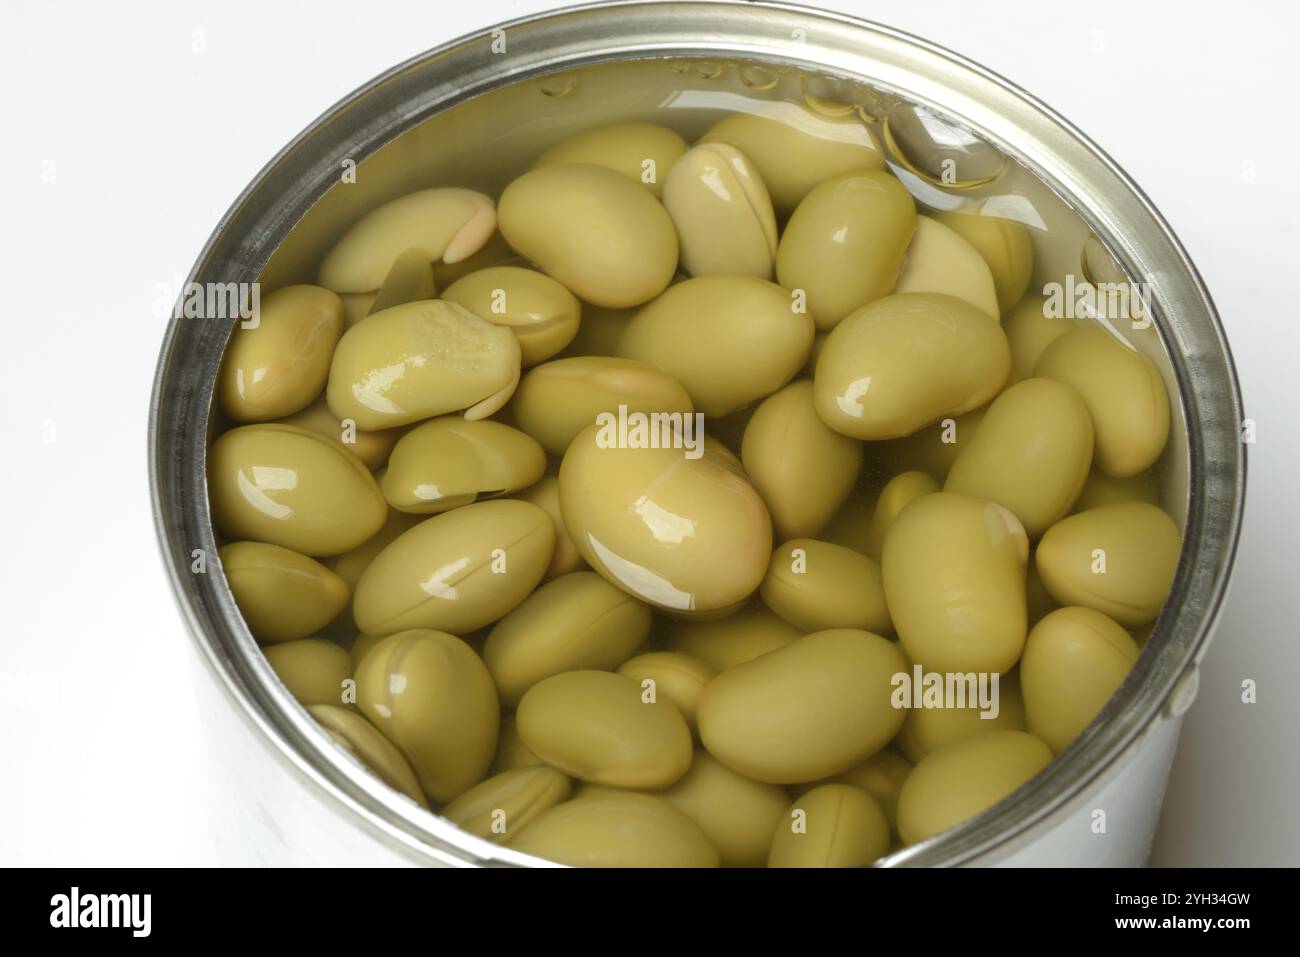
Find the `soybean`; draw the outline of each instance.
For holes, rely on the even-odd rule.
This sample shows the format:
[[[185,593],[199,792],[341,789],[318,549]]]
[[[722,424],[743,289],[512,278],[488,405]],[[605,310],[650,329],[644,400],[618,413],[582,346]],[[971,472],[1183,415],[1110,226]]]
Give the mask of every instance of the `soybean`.
[[[991,403],[976,435],[959,455],[945,481],[944,489],[987,498],[1007,507],[1017,516],[1030,538],[1036,538],[1070,512],[1087,479],[1094,449],[1092,421],[1084,401],[1072,387],[1048,379],[1032,378],[1013,385]]]
[[[992,502],[952,492],[943,492],[920,497],[899,515],[885,535],[881,566],[885,597],[901,642],[909,657],[930,672],[1006,672],[1016,663],[1023,648],[1027,629],[1025,579],[1029,540],[1012,512]]]
[[[280,546],[257,542],[233,542],[220,550],[222,567],[231,590],[254,637],[263,642],[280,642],[303,638],[320,630],[345,608],[350,596],[349,586],[343,579],[319,562]]]
[[[535,484],[517,493],[514,497],[542,508],[552,520],[555,531],[555,549],[550,563],[543,577],[543,581],[550,581],[563,575],[582,570],[588,567],[566,529],[559,503],[559,483],[555,476],[549,475],[544,477]]]
[[[443,292],[442,299],[461,305],[483,320],[509,328],[519,342],[522,364],[526,368],[549,359],[564,349],[578,333],[581,317],[581,306],[577,298],[558,282],[542,273],[513,266],[496,266],[476,271],[456,281]]]
[[[946,416],[960,416],[985,404],[1002,389],[1010,368],[1009,348],[1000,326],[967,302],[937,293],[912,293],[886,297],[855,311],[832,330],[814,373],[816,411],[833,430],[861,439],[876,440],[907,436]]]
[[[684,386],[698,410],[708,417],[722,417],[777,390],[793,378],[805,362],[813,340],[813,321],[786,290],[766,280],[745,276],[701,276],[674,285],[638,313],[625,330],[618,346],[619,356],[643,361],[670,375]],[[691,348],[681,347],[688,340]]]
[[[217,527],[228,537],[266,542],[312,556],[332,556],[354,549],[381,529],[387,515],[387,505],[373,477],[363,463],[336,443],[306,429],[280,424],[256,424],[233,429],[219,436],[209,451],[208,478],[213,514]]]
[[[233,420],[245,422],[265,421],[286,416],[305,408],[325,388],[332,353],[343,331],[343,303],[331,290],[309,285],[294,285],[272,292],[261,305],[255,328],[236,327],[227,349],[218,382],[222,408]]]
[[[645,691],[652,686],[656,695],[663,693],[681,712],[693,734],[698,734],[697,715],[699,700],[706,685],[717,673],[717,669],[705,662],[680,653],[668,652],[649,652],[630,658],[617,668],[617,673],[634,681]]]
[[[716,867],[719,863],[718,853],[700,828],[687,816],[658,797],[633,793],[600,793],[566,802],[549,809],[507,843],[512,849],[572,866],[599,867]]]
[[[771,546],[771,524],[765,505],[738,467],[717,447],[704,447],[699,458],[688,458],[683,449],[622,447],[602,439],[601,426],[592,424],[574,439],[564,457],[559,476],[561,508],[565,525],[583,558],[613,584],[653,606],[679,613],[709,613],[736,607],[753,593],[764,575]]]
[[[1035,375],[1057,380],[1073,387],[1082,396],[1092,419],[1095,432],[1097,466],[1107,474],[1121,479],[1149,469],[1164,449],[1168,436],[1170,417],[1169,402],[1162,378],[1151,359],[1098,328],[1079,328],[1062,335],[1045,348],[1035,367]]]
[[[498,422],[487,420],[469,421],[455,415],[431,420],[408,431],[396,444],[380,486],[393,509],[418,514],[436,514],[487,497],[518,491],[537,482],[547,469],[544,450],[527,434]]]
[[[464,411],[466,418],[484,418],[502,408],[519,381],[521,357],[519,342],[510,330],[481,319],[459,305],[438,299],[404,304],[374,314],[349,329],[341,339],[332,360],[327,391],[328,407],[336,416],[353,420],[359,428],[371,430],[387,429],[450,412]]]
[[[418,249],[430,263],[441,261],[452,263],[468,258],[485,244],[496,228],[497,216],[490,198],[474,191],[456,188],[435,188],[412,193],[380,206],[363,217],[327,252],[320,269],[320,285],[339,293],[362,293],[379,290],[395,261],[408,250]]]
[[[337,744],[392,788],[426,809],[428,805],[413,771],[401,752],[364,718],[352,711],[335,705],[310,705],[307,710]]]
[[[337,442],[346,450],[355,455],[373,472],[383,467],[402,433],[402,429],[391,429],[375,431],[365,431],[357,429],[354,422],[341,420],[332,414],[323,396],[300,412],[280,420],[282,424],[291,425],[311,431]]]
[[[908,668],[903,654],[887,639],[861,630],[839,629],[814,633],[770,653],[723,672],[706,687],[698,708],[700,736],[707,751],[733,770],[762,782],[785,784],[817,780],[846,770],[884,747],[900,728],[905,714],[890,703],[892,677]]]
[[[768,867],[864,867],[885,854],[890,847],[890,829],[884,813],[877,802],[864,791],[846,784],[831,783],[817,787],[803,795],[790,806],[786,820],[777,828],[768,859]]]
[[[665,634],[670,649],[700,660],[721,672],[788,645],[803,635],[798,629],[775,614],[756,598],[741,609],[726,617],[710,620],[675,622]]]
[[[545,811],[567,799],[572,789],[570,780],[556,770],[543,766],[506,770],[476,785],[463,793],[443,809],[442,815],[469,833],[499,843],[506,841],[510,836],[521,831]]]
[[[510,246],[587,303],[614,308],[632,306],[646,302],[662,292],[672,278],[678,263],[678,243],[671,217],[652,194],[624,176],[602,166],[577,164],[536,167],[508,185],[500,198],[500,228]]]
[[[740,150],[724,142],[695,146],[673,165],[664,188],[664,204],[676,226],[681,245],[681,267],[691,275],[751,275],[761,279],[771,279],[777,247],[777,228],[771,200],[759,174]]]
[[[954,742],[927,756],[912,770],[899,795],[898,827],[901,838],[907,844],[917,843],[958,825],[997,803],[1044,768],[1052,760],[1052,753],[1042,741],[1027,732],[1012,730],[990,730]]]
[[[1158,507],[1142,502],[1122,502],[1077,513],[1052,526],[1043,537],[1036,551],[1036,564],[1049,594],[1063,605],[1079,605],[1097,610],[1125,626],[1138,627],[1154,620],[1170,589],[1180,552],[1180,535],[1172,519]]]
[[[518,427],[538,441],[552,455],[563,456],[573,438],[602,414],[617,415],[621,406],[626,414],[677,413],[678,419],[695,411],[691,398],[675,378],[647,363],[625,358],[586,356],[559,359],[539,365],[524,375],[516,391],[510,408]]]
[[[626,661],[646,639],[652,621],[649,608],[591,571],[563,575],[539,588],[493,627],[482,652],[505,706],[515,706],[526,691],[541,680],[557,673],[586,669],[612,670]]]
[[[676,782],[689,768],[693,754],[690,730],[680,712],[665,696],[647,701],[640,686],[628,677],[603,671],[577,670],[547,677],[530,688],[519,703],[515,719],[523,742],[546,763],[580,780],[614,787],[662,789]]]
[[[884,165],[882,154],[866,128],[856,118],[845,121],[832,119],[796,104],[772,103],[765,106],[771,115],[737,113],[719,120],[700,140],[701,144],[725,143],[735,147],[750,159],[768,189],[777,214],[788,216],[811,190],[827,179],[857,170],[881,170]]]
[[[1068,607],[1054,611],[1039,622],[1029,634],[1020,668],[1024,684],[1024,706],[1029,729],[1056,753],[1065,749],[1098,713],[1123,681],[1139,655],[1138,645],[1126,631],[1107,616],[1088,608]]]
[[[917,292],[941,293],[967,301],[995,320],[1001,319],[994,279],[988,265],[975,248],[955,231],[936,219],[921,215],[916,222],[916,230],[907,249],[902,268],[893,289],[894,294]]]
[[[1034,248],[1028,229],[1021,223],[988,213],[987,205],[976,211],[941,212],[934,214],[934,219],[955,232],[974,247],[985,261],[991,273],[996,291],[998,314],[1003,315],[1019,301],[1028,288],[1034,265]]]
[[[940,490],[939,486],[931,476],[922,471],[907,471],[895,476],[885,484],[876,500],[865,535],[864,552],[878,564],[882,557],[884,536],[894,521],[907,505],[917,498]]]
[[[472,649],[459,638],[435,630],[412,630],[394,634],[375,646],[363,659],[355,674],[358,709],[407,757],[425,793],[436,802],[448,802],[484,779],[495,753],[500,720],[499,701],[488,670]]]
[[[1076,328],[1072,320],[1050,316],[1045,297],[1030,294],[1026,296],[1013,306],[1004,318],[1003,328],[1007,337],[1012,357],[1012,370],[1008,384],[1032,377],[1039,359],[1048,346],[1057,339]]]
[[[358,626],[367,634],[388,634],[413,628],[432,628],[465,635],[500,618],[524,600],[541,579],[554,553],[555,529],[550,517],[537,506],[521,501],[504,499],[470,504],[423,521],[394,540],[380,552],[362,574],[354,593],[353,612]]]
[[[917,217],[913,198],[892,174],[876,170],[845,174],[820,183],[798,205],[784,231],[777,251],[776,274],[782,287],[806,291],[808,306],[819,330],[831,329],[853,311],[889,293],[897,280],[907,246],[916,228]]]
[[[745,426],[740,455],[746,472],[767,505],[779,538],[814,537],[826,526],[846,500],[862,468],[864,453],[862,445],[828,427],[816,413],[812,381],[799,380],[764,399]]]
[[[665,188],[664,179],[686,151],[686,143],[678,133],[666,127],[648,123],[620,123],[601,127],[571,136],[547,149],[533,163],[534,168],[559,165],[590,164],[607,168],[645,187],[655,196],[660,196]]]
[[[306,638],[274,645],[265,649],[264,654],[279,678],[294,697],[303,705],[338,705],[343,703],[346,682],[353,676],[352,658],[342,647],[320,638]]]
[[[682,779],[661,794],[663,800],[684,813],[699,826],[719,853],[721,865],[725,867],[760,867],[765,864],[775,828],[784,815],[788,798],[783,788],[749,779],[729,769],[703,750],[696,750],[690,769]]]
[[[812,539],[794,539],[775,550],[760,589],[763,600],[772,610],[805,633],[836,628],[852,628],[887,634],[893,631],[884,593],[880,567],[874,560],[847,547]]]

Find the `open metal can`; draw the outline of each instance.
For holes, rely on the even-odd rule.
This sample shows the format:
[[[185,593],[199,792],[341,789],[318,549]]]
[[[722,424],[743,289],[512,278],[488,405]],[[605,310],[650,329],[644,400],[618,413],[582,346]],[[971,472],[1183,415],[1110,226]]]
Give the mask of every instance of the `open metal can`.
[[[220,221],[188,278],[191,284],[260,282],[270,288],[307,278],[327,245],[363,213],[401,193],[431,185],[459,185],[496,193],[519,163],[569,133],[613,120],[655,119],[693,139],[721,115],[756,103],[801,100],[804,108],[857,117],[883,145],[890,167],[924,203],[942,208],[996,196],[1048,227],[1055,243],[1040,256],[1051,275],[1126,276],[1148,283],[1153,331],[1137,345],[1156,360],[1173,400],[1171,440],[1160,466],[1165,506],[1183,527],[1183,550],[1170,596],[1127,680],[1083,734],[1042,773],[994,807],[952,830],[883,858],[881,865],[1139,865],[1149,851],[1183,715],[1196,695],[1198,671],[1227,588],[1243,509],[1245,472],[1241,403],[1230,353],[1212,302],[1186,253],[1146,197],[1102,151],[1062,118],[1002,78],[943,49],[884,27],[806,8],[773,3],[602,3],[514,21],[444,45],[390,70],[332,107],[271,160]],[[207,496],[206,453],[216,419],[213,384],[236,320],[176,319],[167,328],[154,387],[148,434],[155,524],[175,595],[199,654],[196,680],[214,768],[205,814],[231,861],[276,864],[543,864],[469,835],[392,792],[333,743],[281,685],[246,628],[220,570],[194,560],[218,552]],[[946,176],[953,161],[964,174]]]

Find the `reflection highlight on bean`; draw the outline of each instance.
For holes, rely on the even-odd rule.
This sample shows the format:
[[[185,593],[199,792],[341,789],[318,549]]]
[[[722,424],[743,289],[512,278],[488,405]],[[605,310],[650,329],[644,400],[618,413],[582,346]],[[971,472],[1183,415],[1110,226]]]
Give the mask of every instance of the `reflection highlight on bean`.
[[[1177,418],[1155,360],[1100,322],[1056,317],[1048,306],[1042,232],[989,199],[909,193],[857,112],[798,102],[714,117],[692,129],[639,117],[553,136],[500,183],[436,182],[404,195],[398,183],[338,234],[312,237],[320,257],[294,283],[263,291],[260,323],[233,331],[217,382],[207,478],[221,574],[268,664],[262,676],[304,706],[335,746],[402,798],[505,850],[578,866],[855,867],[963,825],[1026,783],[1089,729],[1128,676],[1172,586],[1183,540],[1164,486]]]

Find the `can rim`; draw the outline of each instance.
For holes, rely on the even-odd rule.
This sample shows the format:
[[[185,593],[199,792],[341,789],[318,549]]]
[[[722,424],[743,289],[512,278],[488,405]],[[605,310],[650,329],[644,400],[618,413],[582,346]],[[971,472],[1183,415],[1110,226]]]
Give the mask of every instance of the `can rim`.
[[[785,3],[615,1],[549,11],[487,27],[413,57],[378,76],[328,108],[268,162],[217,223],[187,281],[253,279],[292,225],[334,183],[340,153],[327,140],[355,145],[346,155],[359,161],[419,121],[474,97],[517,81],[614,60],[709,57],[794,66],[863,81],[951,115],[1030,169],[1081,216],[1131,274],[1152,276],[1159,331],[1173,368],[1188,427],[1189,501],[1183,548],[1172,591],[1136,666],[1101,713],[1053,765],[998,804],[952,830],[889,856],[885,865],[987,864],[1027,843],[1094,782],[1135,755],[1132,746],[1163,715],[1171,692],[1203,655],[1225,596],[1244,509],[1245,451],[1239,439],[1243,406],[1233,362],[1215,307],[1188,255],[1149,199],[1106,153],[1059,114],[999,75],[929,41],[851,16]],[[191,548],[216,556],[206,491],[206,449],[215,376],[233,321],[197,329],[174,317],[165,332],[151,397],[148,443],[152,512],[174,596],[202,657],[238,709],[281,758],[388,843],[416,860],[459,864],[542,863],[469,835],[389,790],[333,744],[275,678],[246,629],[221,576],[191,573]],[[495,30],[515,31],[533,43],[505,71],[487,49]]]

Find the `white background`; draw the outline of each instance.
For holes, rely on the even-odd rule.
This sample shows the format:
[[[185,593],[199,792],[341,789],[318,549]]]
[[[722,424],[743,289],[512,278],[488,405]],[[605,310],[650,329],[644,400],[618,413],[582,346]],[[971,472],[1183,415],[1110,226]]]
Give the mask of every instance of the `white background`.
[[[556,4],[541,2],[152,2],[123,5],[6,0],[0,37],[0,93],[4,133],[0,157],[0,331],[0,590],[0,864],[86,865],[199,864],[216,859],[216,836],[201,799],[216,774],[194,743],[202,716],[192,701],[188,643],[163,577],[149,513],[145,451],[147,400],[165,320],[155,311],[161,285],[181,282],[220,215],[269,157],[328,106],[387,67],[455,36]],[[1259,437],[1251,452],[1247,520],[1232,594],[1184,732],[1156,851],[1156,864],[1300,864],[1299,761],[1296,478],[1300,465],[1293,429],[1300,355],[1295,289],[1300,248],[1295,93],[1298,88],[1295,3],[1250,4],[924,0],[827,2],[823,4],[921,35],[993,68],[1071,118],[1140,182],[1189,249],[1219,305]],[[1243,678],[1259,681],[1259,703],[1240,703]]]

